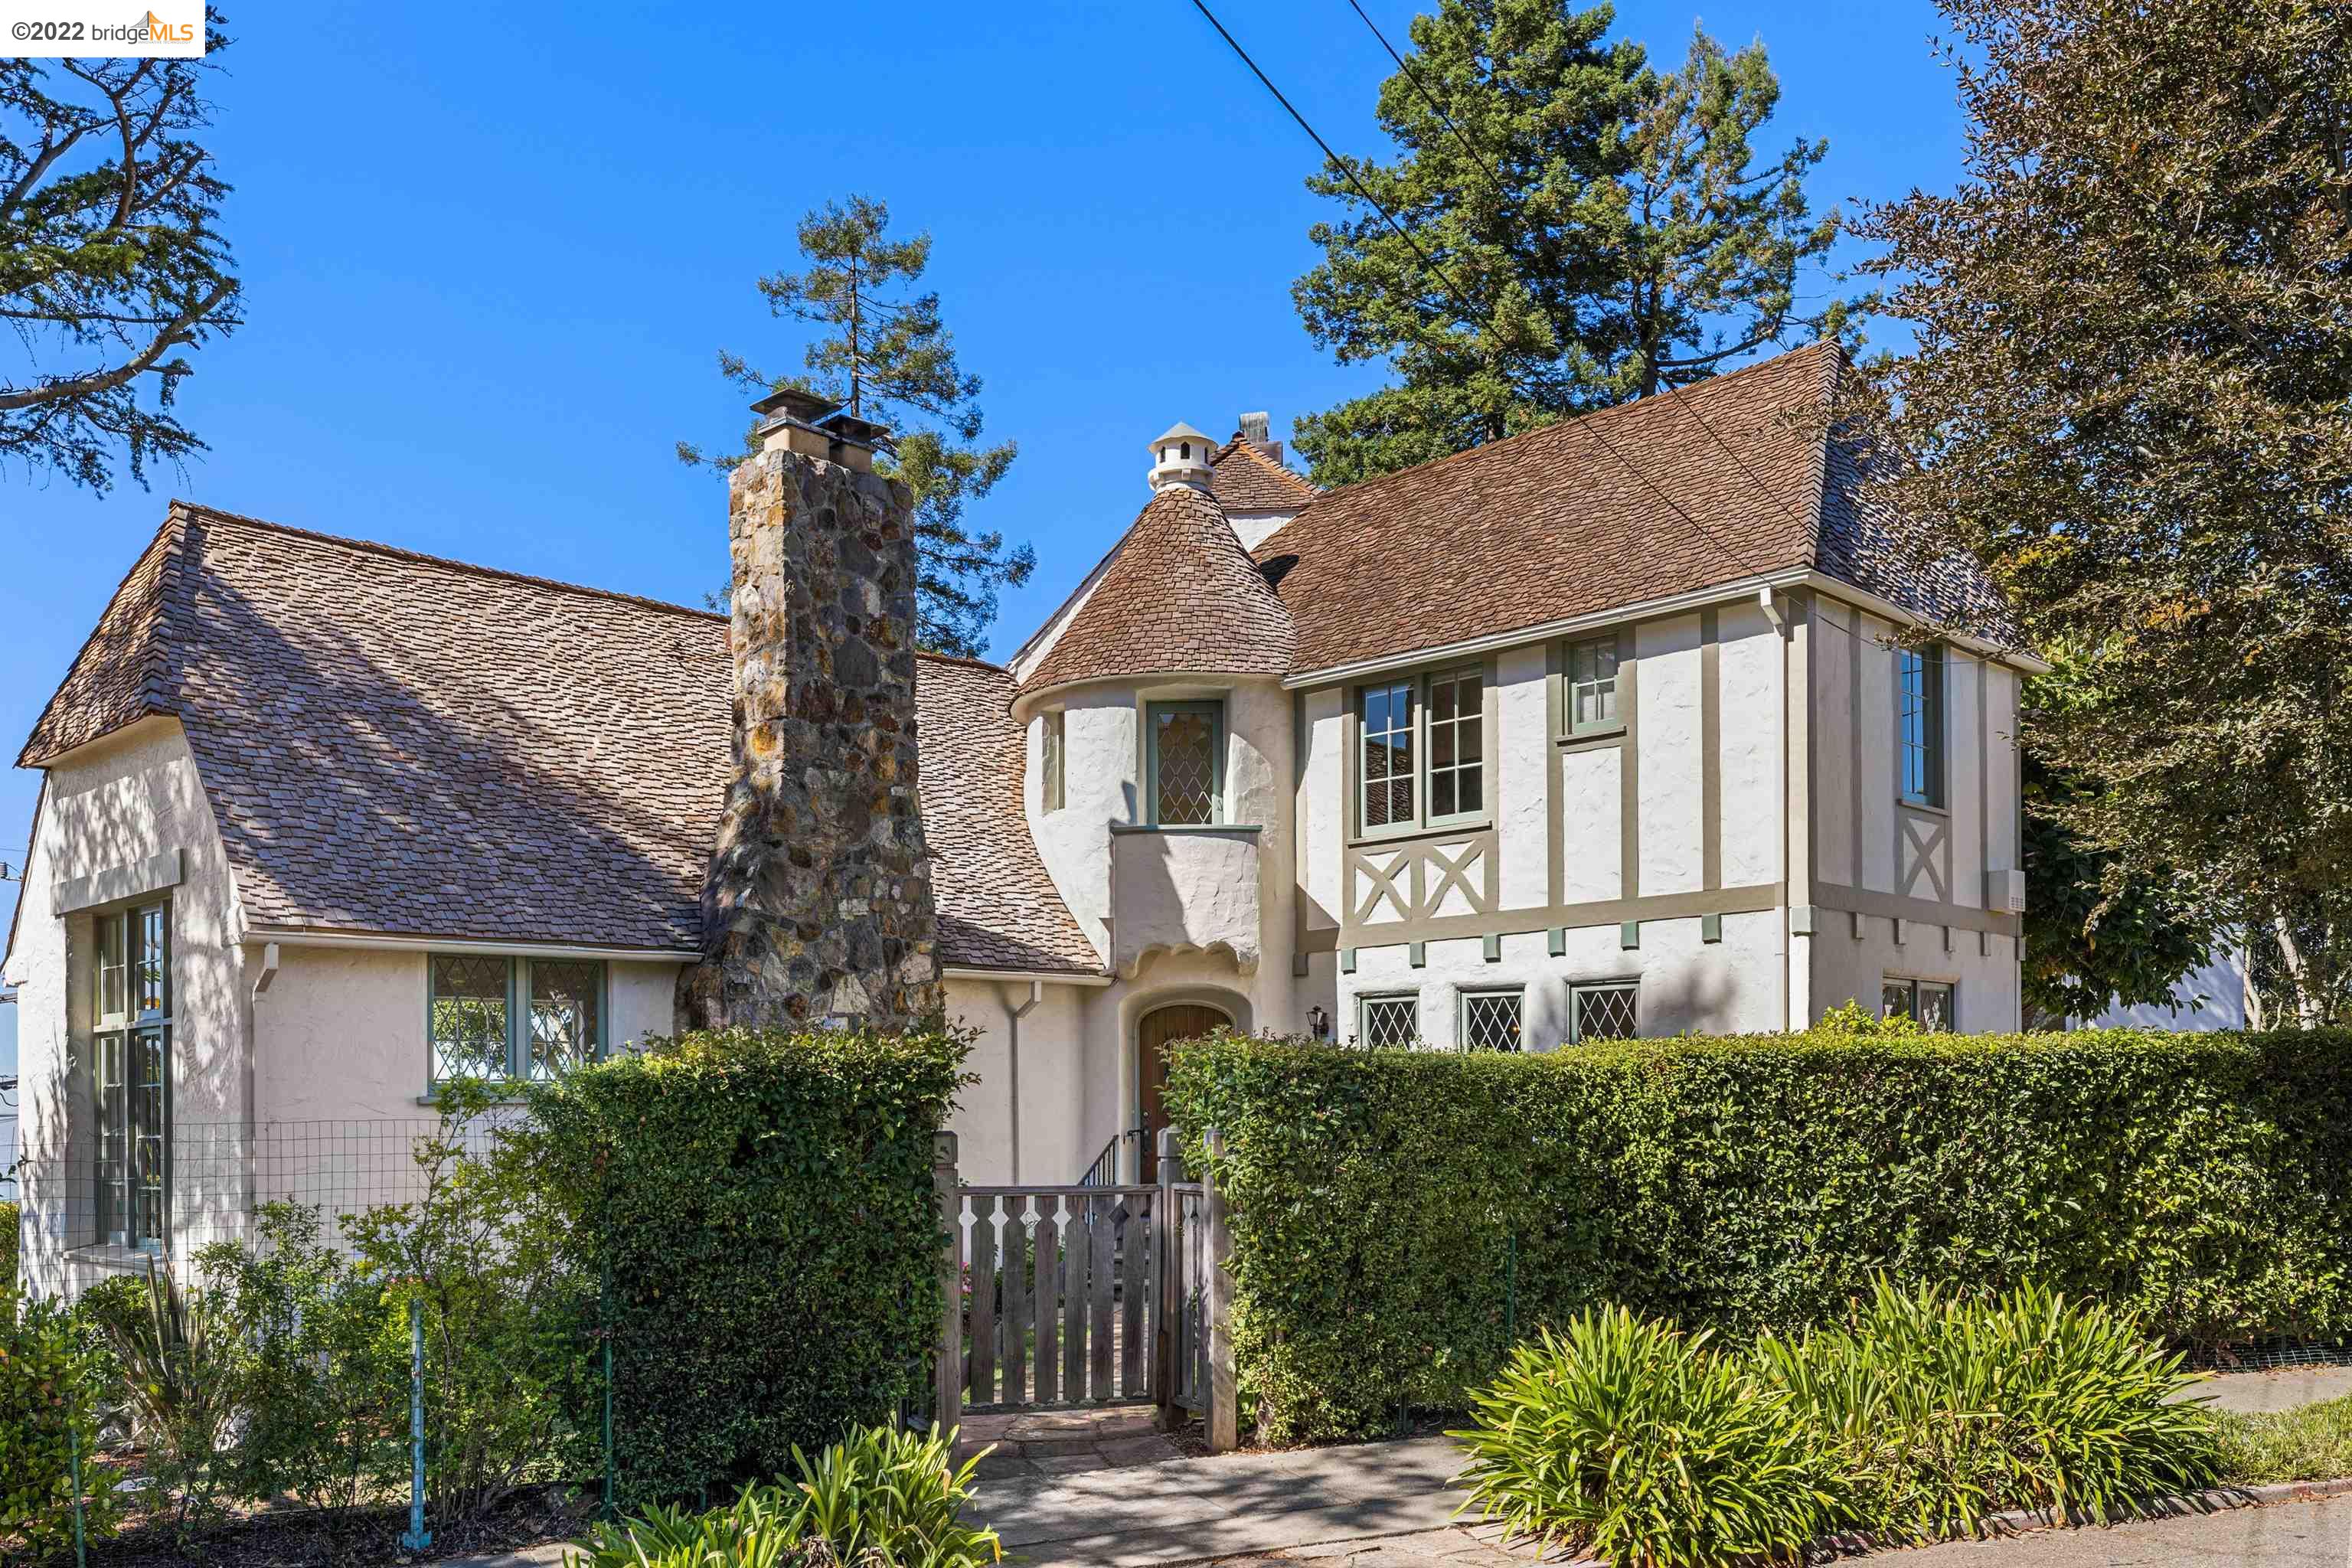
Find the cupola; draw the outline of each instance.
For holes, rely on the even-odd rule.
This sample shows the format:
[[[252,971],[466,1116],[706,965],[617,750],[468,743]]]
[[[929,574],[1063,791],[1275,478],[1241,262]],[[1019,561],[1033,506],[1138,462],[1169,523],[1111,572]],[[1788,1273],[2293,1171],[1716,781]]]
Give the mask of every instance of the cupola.
[[[1213,438],[1181,421],[1150,444],[1154,461],[1147,478],[1154,493],[1181,484],[1207,494],[1211,488],[1211,458],[1217,447]]]

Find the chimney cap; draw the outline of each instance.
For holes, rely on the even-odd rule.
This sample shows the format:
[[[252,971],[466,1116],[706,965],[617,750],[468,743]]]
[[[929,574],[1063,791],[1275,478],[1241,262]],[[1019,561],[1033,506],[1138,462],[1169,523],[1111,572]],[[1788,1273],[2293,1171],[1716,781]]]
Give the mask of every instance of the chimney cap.
[[[887,426],[842,411],[833,412],[816,422],[819,427],[838,439],[890,450],[890,432]]]
[[[1190,440],[1206,444],[1212,451],[1217,444],[1214,439],[1185,422],[1180,421],[1160,437],[1149,443],[1149,448],[1156,454],[1163,444],[1173,441]]]
[[[772,393],[750,405],[752,411],[765,417],[783,417],[807,424],[814,424],[844,406],[835,400],[798,388],[788,387]]]
[[[1244,412],[1238,419],[1238,433],[1245,439],[1256,445],[1264,446],[1269,441],[1270,413],[1266,411]]]

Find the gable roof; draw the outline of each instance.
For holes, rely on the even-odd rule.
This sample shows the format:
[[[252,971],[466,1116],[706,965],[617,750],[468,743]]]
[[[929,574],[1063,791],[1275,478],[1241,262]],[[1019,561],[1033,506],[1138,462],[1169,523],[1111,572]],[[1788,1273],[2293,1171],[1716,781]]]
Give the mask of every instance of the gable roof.
[[[655,601],[482,568],[175,503],[34,728],[18,764],[35,767],[149,713],[182,722],[216,816],[244,910],[253,922],[439,937],[685,951],[699,948],[699,893],[730,768],[731,665],[725,618]],[[1099,963],[1030,849],[1013,759],[996,722],[971,723],[967,686],[1004,673],[926,657],[918,664],[924,806],[944,801],[932,837],[945,963],[1098,971]],[[992,863],[999,844],[1026,851]]]
[[[1290,616],[1235,534],[1215,499],[1180,483],[1161,489],[1148,502],[1105,567],[1096,587],[1042,659],[1022,680],[1027,690],[1114,676],[1183,671],[1278,675],[1289,669],[1294,640]]]
[[[1937,547],[1864,493],[1851,446],[1831,424],[1844,355],[1832,344],[1814,344],[1685,388],[1593,413],[1320,495],[1256,548],[1297,626],[1295,671],[1314,670],[1444,646],[1795,569],[1822,571],[1946,626],[2015,644],[2017,629],[1975,562]]]
[[[1238,432],[1212,456],[1212,493],[1227,512],[1296,512],[1320,493],[1317,487]]]

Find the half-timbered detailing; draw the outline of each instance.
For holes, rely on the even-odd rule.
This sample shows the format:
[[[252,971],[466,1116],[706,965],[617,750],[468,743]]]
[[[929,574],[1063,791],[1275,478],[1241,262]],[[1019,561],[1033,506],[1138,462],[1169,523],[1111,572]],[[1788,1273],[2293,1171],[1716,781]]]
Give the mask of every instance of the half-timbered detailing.
[[[1906,809],[1898,813],[1898,890],[1906,896],[1951,902],[1949,821],[1941,816]]]
[[[1407,841],[1358,845],[1346,849],[1345,879],[1346,907],[1341,931],[1342,946],[1409,938],[1389,935],[1390,930],[1416,929],[1432,921],[1494,916],[1499,898],[1496,832],[1490,829],[1465,836],[1444,835]]]

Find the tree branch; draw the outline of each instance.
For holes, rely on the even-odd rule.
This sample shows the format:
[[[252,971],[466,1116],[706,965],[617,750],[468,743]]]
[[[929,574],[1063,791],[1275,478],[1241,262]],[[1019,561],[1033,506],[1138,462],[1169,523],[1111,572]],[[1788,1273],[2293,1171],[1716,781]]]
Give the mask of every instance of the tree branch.
[[[0,391],[0,413],[76,398],[93,395],[115,389],[152,368],[167,349],[190,341],[188,331],[235,291],[234,280],[222,279],[206,298],[174,318],[167,328],[157,334],[145,348],[122,365],[105,372],[17,391]]]

